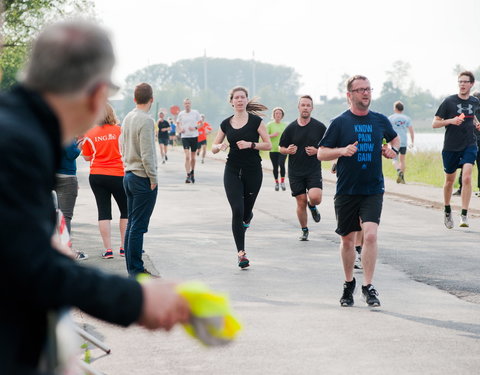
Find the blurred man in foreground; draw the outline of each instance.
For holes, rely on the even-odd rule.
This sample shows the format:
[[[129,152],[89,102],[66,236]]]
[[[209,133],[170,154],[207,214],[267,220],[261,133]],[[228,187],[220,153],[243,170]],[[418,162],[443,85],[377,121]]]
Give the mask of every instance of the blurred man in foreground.
[[[175,323],[188,321],[189,313],[186,301],[175,292],[173,284],[157,281],[142,284],[130,279],[106,274],[77,264],[62,252],[62,245],[52,242],[55,224],[54,208],[51,193],[55,183],[55,171],[59,164],[62,147],[78,135],[85,133],[101,115],[111,88],[110,76],[114,61],[112,45],[105,32],[94,25],[81,22],[54,24],[43,31],[35,41],[23,81],[9,92],[0,94],[0,145],[3,154],[0,166],[0,260],[3,270],[0,274],[0,289],[4,301],[0,310],[0,374],[40,374],[39,359],[44,348],[47,332],[47,312],[65,307],[75,306],[91,315],[109,322],[126,326],[135,322],[149,329],[170,329]]]

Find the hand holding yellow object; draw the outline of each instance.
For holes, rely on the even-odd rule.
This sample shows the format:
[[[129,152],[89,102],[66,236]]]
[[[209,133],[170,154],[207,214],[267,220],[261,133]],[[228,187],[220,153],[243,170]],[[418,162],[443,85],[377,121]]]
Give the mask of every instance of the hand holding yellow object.
[[[208,346],[216,346],[228,344],[235,338],[237,333],[241,330],[241,325],[233,315],[229,302],[228,296],[212,292],[206,285],[200,282],[186,282],[176,286],[177,292],[186,299],[189,305],[191,313],[190,323],[184,324],[184,328],[191,336],[196,338],[204,344]]]

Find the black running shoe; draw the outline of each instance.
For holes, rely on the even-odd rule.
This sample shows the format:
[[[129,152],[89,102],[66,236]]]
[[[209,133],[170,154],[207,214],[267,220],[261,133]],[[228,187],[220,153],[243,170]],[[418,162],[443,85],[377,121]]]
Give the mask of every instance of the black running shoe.
[[[320,214],[316,206],[310,207],[312,206],[309,206],[312,216],[313,220],[318,223],[319,221],[320,223],[321,218]]]
[[[354,300],[353,295],[355,290],[356,282],[355,278],[352,278],[354,279],[350,282],[345,281],[343,285],[343,293],[341,298],[340,301],[341,306],[345,307],[349,307],[354,305]]]
[[[367,286],[362,286],[362,293],[366,303],[370,306],[372,307],[376,307],[380,306],[380,302],[378,298],[377,299],[378,293],[372,284],[368,284]]]
[[[190,172],[189,176],[190,175],[191,184],[192,183],[196,183],[195,182],[194,172],[192,172],[194,171]]]
[[[309,231],[307,230],[302,230],[302,234],[299,238],[300,241],[308,241]]]

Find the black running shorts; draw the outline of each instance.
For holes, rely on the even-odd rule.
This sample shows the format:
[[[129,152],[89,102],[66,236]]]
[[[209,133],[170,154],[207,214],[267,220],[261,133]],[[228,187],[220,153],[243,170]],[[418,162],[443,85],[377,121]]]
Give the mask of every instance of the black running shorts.
[[[289,176],[289,182],[292,196],[298,196],[302,194],[306,194],[306,192],[312,188],[318,188],[323,189],[323,184],[321,172],[309,175],[300,177],[294,176]]]
[[[198,147],[197,137],[185,137],[187,138],[182,138],[182,141],[183,149],[186,150],[190,149],[192,153],[193,152],[196,152]]]
[[[359,231],[361,230],[360,222],[373,222],[379,224],[380,220],[383,202],[383,194],[377,194],[373,195],[336,195],[334,199],[335,212],[337,221],[337,226],[336,233],[341,236],[345,236],[352,232]]]

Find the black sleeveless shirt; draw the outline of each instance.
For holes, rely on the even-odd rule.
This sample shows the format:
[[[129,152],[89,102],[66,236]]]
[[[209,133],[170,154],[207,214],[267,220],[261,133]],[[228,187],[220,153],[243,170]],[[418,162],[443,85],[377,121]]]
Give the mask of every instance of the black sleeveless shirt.
[[[233,116],[233,115],[224,120],[221,124],[220,127],[222,131],[225,135],[230,145],[230,150],[227,159],[227,165],[229,166],[241,168],[255,168],[261,166],[261,158],[259,154],[259,150],[253,149],[244,149],[240,150],[235,143],[241,140],[249,142],[253,142],[257,143],[259,140],[259,136],[258,129],[262,120],[259,116],[249,114],[247,123],[242,128],[238,129],[233,128],[230,122]]]

